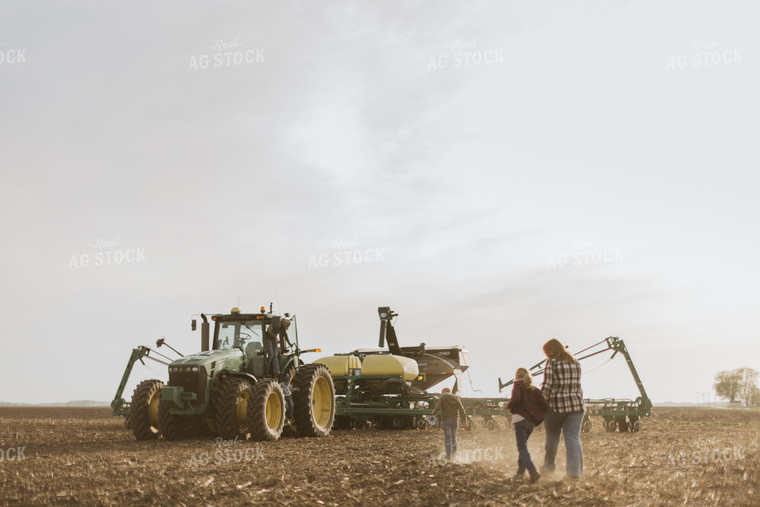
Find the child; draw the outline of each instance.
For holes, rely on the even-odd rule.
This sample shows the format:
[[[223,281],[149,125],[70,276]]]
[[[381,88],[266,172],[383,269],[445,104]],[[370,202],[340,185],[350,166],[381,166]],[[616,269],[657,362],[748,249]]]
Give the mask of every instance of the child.
[[[526,468],[530,475],[530,482],[535,482],[541,477],[532,461],[527,446],[527,442],[534,428],[543,422],[543,416],[548,407],[541,391],[532,385],[532,377],[526,368],[519,368],[516,373],[512,395],[507,407],[513,415],[512,420],[514,425],[516,442],[519,455],[517,472],[514,478],[523,478]]]
[[[442,393],[432,413],[433,416],[440,415],[444,432],[445,448],[447,460],[452,459],[452,457],[457,451],[457,438],[456,436],[458,424],[457,415],[461,418],[467,428],[470,423],[465,410],[458,396],[452,394],[450,388],[447,387],[442,389]]]
[[[283,392],[286,408],[286,418],[291,419],[294,404],[292,398],[291,377],[286,374],[283,378],[283,380],[280,384]]]

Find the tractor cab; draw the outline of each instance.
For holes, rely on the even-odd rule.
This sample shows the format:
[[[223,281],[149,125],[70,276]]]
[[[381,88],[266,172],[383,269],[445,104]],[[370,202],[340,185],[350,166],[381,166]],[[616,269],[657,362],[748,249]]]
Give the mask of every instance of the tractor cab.
[[[280,342],[278,353],[281,371],[285,371],[292,363],[292,357],[298,355],[298,344],[297,327],[295,323],[295,316],[285,315],[281,317],[266,312],[263,306],[259,314],[243,314],[236,307],[228,314],[218,314],[210,317],[215,324],[211,346],[212,350],[238,349],[243,352],[244,359],[243,370],[257,378],[266,375],[266,361],[264,349],[264,340],[267,333],[271,336],[277,336]]]

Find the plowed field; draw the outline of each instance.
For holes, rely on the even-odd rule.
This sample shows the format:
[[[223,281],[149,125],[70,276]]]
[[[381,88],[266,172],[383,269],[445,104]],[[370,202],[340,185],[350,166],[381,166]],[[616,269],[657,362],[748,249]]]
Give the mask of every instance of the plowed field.
[[[441,431],[401,431],[367,430],[339,431],[324,439],[285,438],[273,443],[218,442],[211,438],[179,442],[137,442],[108,408],[18,408],[0,408],[0,505],[54,504],[59,505],[257,505],[302,504],[349,505],[533,505],[550,502],[565,505],[611,504],[616,505],[760,505],[760,456],[757,445],[760,434],[760,413],[696,408],[659,408],[637,434],[605,433],[597,419],[591,432],[583,435],[585,470],[581,479],[544,476],[535,485],[512,479],[517,460],[513,433],[502,423],[496,432],[478,428],[471,432],[460,431],[460,451],[457,463],[447,463],[442,458],[443,436]],[[535,462],[542,463],[544,432],[538,431],[530,439],[530,449]],[[564,471],[564,447],[560,448],[558,468]]]

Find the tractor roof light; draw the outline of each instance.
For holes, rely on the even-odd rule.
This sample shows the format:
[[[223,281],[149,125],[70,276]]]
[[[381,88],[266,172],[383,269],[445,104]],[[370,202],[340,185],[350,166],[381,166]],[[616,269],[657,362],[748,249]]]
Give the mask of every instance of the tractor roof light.
[[[240,309],[237,307],[233,307],[231,310],[231,314],[238,314],[240,313]]]
[[[260,311],[263,315],[266,311],[266,307],[265,306],[261,306]]]

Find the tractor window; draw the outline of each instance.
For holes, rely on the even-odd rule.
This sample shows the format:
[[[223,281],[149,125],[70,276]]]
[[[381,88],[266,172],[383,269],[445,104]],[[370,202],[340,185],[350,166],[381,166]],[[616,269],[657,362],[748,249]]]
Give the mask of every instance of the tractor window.
[[[251,342],[262,342],[262,334],[261,321],[229,321],[221,324],[217,338],[219,349],[225,349],[235,347],[245,348],[245,346]]]

